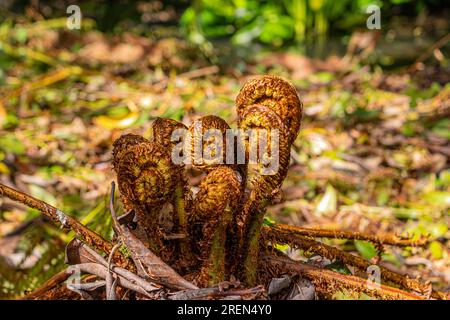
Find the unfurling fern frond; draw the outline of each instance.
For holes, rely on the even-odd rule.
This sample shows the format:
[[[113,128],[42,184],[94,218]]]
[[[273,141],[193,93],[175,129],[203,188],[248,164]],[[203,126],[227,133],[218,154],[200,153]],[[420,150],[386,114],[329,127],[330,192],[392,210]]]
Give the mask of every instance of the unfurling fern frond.
[[[243,114],[248,107],[255,104],[263,105],[268,107],[274,111],[282,120],[284,124],[289,131],[290,143],[294,141],[299,132],[303,115],[303,106],[298,96],[296,88],[288,81],[278,76],[266,75],[254,77],[247,81],[241,89],[236,99],[236,106],[239,119],[243,119]]]
[[[164,205],[172,199],[177,182],[177,177],[181,168],[172,163],[168,150],[161,145],[147,140],[138,139],[133,135],[127,135],[120,138],[114,145],[113,155],[115,155],[113,162],[117,176],[117,180],[123,203],[126,210],[134,210],[137,216],[138,223],[145,231],[149,247],[154,251],[162,254],[167,253],[163,244],[164,233],[158,224]]]
[[[246,192],[243,196],[243,206],[239,216],[240,224],[240,240],[241,254],[244,266],[244,277],[249,284],[256,284],[259,257],[260,235],[265,209],[279,189],[286,176],[289,164],[291,145],[297,137],[300,128],[303,111],[301,102],[294,86],[284,79],[274,76],[260,76],[251,79],[243,86],[236,99],[236,105],[239,118],[239,127],[245,130],[252,129],[258,143],[256,167],[247,161],[246,171]],[[263,172],[266,159],[274,159],[278,162],[275,170],[271,172]],[[247,145],[247,154],[255,150],[250,144],[252,137]],[[265,146],[261,146],[261,141],[266,141]],[[266,135],[265,139],[261,139],[262,134]],[[278,138],[276,142],[270,139]],[[252,159],[249,155],[246,160]]]
[[[217,116],[209,115],[210,116],[205,116],[196,121],[189,127],[190,141],[190,145],[192,164],[195,168],[205,171],[211,170],[218,166],[222,165],[226,163],[226,131],[230,128],[226,121]]]
[[[206,177],[201,181],[200,188],[193,205],[192,212],[189,223],[191,239],[195,239],[191,245],[197,249],[202,264],[198,279],[198,282],[202,284],[214,284],[225,280],[227,259],[231,253],[227,247],[227,236],[234,221],[234,214],[239,198],[241,186],[241,180],[239,174],[231,168],[226,166],[219,166],[210,171]]]

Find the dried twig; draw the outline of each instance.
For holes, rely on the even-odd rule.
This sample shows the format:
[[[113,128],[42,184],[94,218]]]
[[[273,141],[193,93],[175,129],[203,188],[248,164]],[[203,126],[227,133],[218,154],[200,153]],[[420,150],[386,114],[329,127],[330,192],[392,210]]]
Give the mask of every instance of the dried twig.
[[[69,267],[66,271],[70,273],[77,272],[83,272],[97,276],[106,281],[108,272],[106,267],[96,263],[82,263]],[[138,285],[133,283],[127,279],[117,274],[117,284],[125,288],[133,290],[146,296],[149,296],[148,292],[142,288]],[[156,290],[157,288],[153,289]]]
[[[448,33],[440,39],[431,46],[423,53],[418,57],[414,63],[409,69],[409,71],[415,71],[418,69],[418,65],[427,59],[435,50],[439,49],[447,44],[450,40],[450,33]]]
[[[256,287],[247,289],[239,290],[231,290],[225,291],[218,287],[213,287],[190,290],[180,291],[174,294],[169,297],[170,300],[192,300],[209,299],[225,297],[230,296],[238,296],[238,297],[261,294],[265,292],[264,287],[260,285]]]
[[[220,70],[218,66],[212,65],[214,66],[210,66],[190,71],[177,75],[178,80],[179,79],[185,79],[187,80],[202,77],[213,74],[217,73]],[[158,91],[162,90],[166,87],[169,82],[170,78],[166,77],[153,86],[154,90]]]
[[[106,289],[106,294],[107,300],[117,300],[116,293],[115,291],[117,283],[117,279],[114,279],[114,277],[112,271],[112,259],[115,252],[120,248],[121,244],[120,242],[114,246],[109,255],[107,265]]]
[[[4,93],[2,98],[0,98],[0,105],[4,105],[8,101],[13,98],[17,97],[23,94],[40,88],[49,86],[53,84],[64,80],[71,76],[76,75],[80,75],[82,72],[82,68],[75,66],[67,66],[69,67],[60,68],[56,70],[51,71],[30,81],[28,81],[22,86],[16,89],[11,90],[10,92]]]
[[[78,290],[92,291],[102,287],[106,285],[106,281],[104,280],[98,280],[93,282],[77,283],[79,284],[74,283],[70,285],[72,289],[73,288],[74,288]]]

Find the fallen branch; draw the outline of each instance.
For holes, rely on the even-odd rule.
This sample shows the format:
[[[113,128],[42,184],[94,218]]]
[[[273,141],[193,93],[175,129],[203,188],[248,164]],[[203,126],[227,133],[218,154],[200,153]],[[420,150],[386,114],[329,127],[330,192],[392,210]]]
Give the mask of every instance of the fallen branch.
[[[269,227],[264,227],[263,230],[264,237],[269,241],[284,244],[288,244],[296,248],[298,248],[316,253],[331,260],[339,260],[346,264],[356,267],[361,270],[366,271],[369,266],[373,265],[373,264],[360,257],[343,251],[336,248],[303,236],[285,234]],[[401,286],[406,289],[418,292],[422,295],[429,297],[430,295],[434,298],[440,299],[442,297],[438,292],[432,291],[432,286],[428,283],[422,283],[416,280],[394,272],[382,266],[378,266],[381,272],[381,277],[383,280],[392,282]]]
[[[294,261],[288,258],[271,256],[267,256],[263,258],[269,265],[279,270],[292,272],[308,278],[315,286],[316,291],[326,296],[330,297],[340,290],[347,290],[351,293],[358,294],[365,294],[371,297],[384,300],[423,300],[423,298],[411,293],[394,288],[379,284],[375,284],[371,283],[367,280],[353,276],[344,275],[330,270],[318,268],[310,265]]]
[[[319,237],[340,239],[359,240],[363,240],[372,242],[376,244],[402,246],[423,246],[428,243],[428,239],[423,237],[416,240],[404,238],[398,236],[394,234],[373,235],[358,232],[313,228],[309,228],[280,224],[270,224],[268,227],[286,234],[297,235],[315,238],[319,238]]]
[[[33,300],[46,293],[50,290],[53,289],[68,279],[71,275],[66,272],[66,269],[63,270],[56,274],[46,281],[39,287],[30,293],[26,294],[25,296],[20,299],[24,300]]]
[[[95,290],[104,286],[106,286],[106,281],[104,280],[98,280],[93,282],[89,282],[74,284],[76,283],[71,284],[71,288],[74,289],[87,291],[91,291]]]
[[[117,283],[117,279],[115,279],[111,270],[112,268],[112,260],[114,252],[115,252],[120,248],[121,244],[120,242],[114,246],[109,255],[107,265],[106,289],[106,299],[109,300],[117,300],[116,289]]]
[[[418,65],[427,59],[435,50],[439,49],[447,44],[450,40],[450,33],[447,33],[446,35],[441,38],[431,46],[423,53],[418,57],[412,66],[410,66],[409,71],[415,71],[418,69]]]
[[[31,208],[37,209],[54,222],[61,225],[64,228],[70,229],[87,244],[99,250],[109,254],[113,246],[112,244],[95,232],[89,229],[72,217],[66,214],[60,210],[46,203],[31,196],[14,189],[6,186],[0,183],[0,195],[8,197],[12,200],[20,202]],[[123,267],[134,269],[130,261],[123,256],[120,252],[115,252],[114,259],[117,264]]]
[[[0,100],[0,104],[4,105],[13,98],[17,97],[34,90],[49,86],[53,84],[64,80],[74,75],[80,75],[82,72],[82,68],[75,66],[70,66],[54,70],[25,83],[25,84],[18,88],[14,89],[7,93],[6,92],[2,94],[3,96]]]
[[[219,67],[215,65],[214,65],[206,67],[190,71],[177,75],[178,80],[179,79],[184,79],[188,80],[205,76],[217,73],[220,71]],[[163,90],[167,85],[169,82],[170,78],[166,77],[153,86],[156,91],[158,91]]]

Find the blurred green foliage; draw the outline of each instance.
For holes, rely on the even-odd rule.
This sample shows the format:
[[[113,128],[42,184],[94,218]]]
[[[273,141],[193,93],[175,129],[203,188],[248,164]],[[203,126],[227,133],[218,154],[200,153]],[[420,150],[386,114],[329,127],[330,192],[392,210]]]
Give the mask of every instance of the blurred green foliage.
[[[420,0],[390,0],[386,1],[376,0],[341,0],[337,1],[331,0],[285,0],[281,1],[269,0],[264,1],[252,0],[214,0],[210,1],[194,0],[190,7],[185,11],[181,19],[181,26],[192,42],[200,45],[206,43],[207,39],[230,37],[234,45],[246,45],[251,42],[256,41],[275,46],[281,46],[287,43],[309,41],[324,40],[331,29],[335,32],[345,33],[359,27],[363,27],[369,15],[365,12],[369,5],[378,5],[382,10],[382,15],[389,14],[396,5],[408,10],[412,10],[417,13],[430,6],[444,5],[444,1],[436,0],[432,1]]]

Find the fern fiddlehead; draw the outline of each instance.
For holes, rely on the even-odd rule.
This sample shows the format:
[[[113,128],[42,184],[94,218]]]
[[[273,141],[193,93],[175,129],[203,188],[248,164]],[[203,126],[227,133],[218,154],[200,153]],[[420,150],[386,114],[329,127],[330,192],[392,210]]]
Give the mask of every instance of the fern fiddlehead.
[[[224,280],[226,267],[231,253],[228,244],[235,216],[235,212],[241,191],[242,180],[234,165],[226,165],[225,151],[226,147],[226,131],[231,128],[222,118],[214,116],[205,116],[192,124],[189,129],[191,137],[192,163],[194,167],[207,173],[200,183],[199,191],[194,201],[191,218],[189,223],[191,230],[190,234],[192,239],[201,239],[197,244],[193,242],[193,247],[198,249],[201,266],[197,281],[202,284],[213,284]]]
[[[174,174],[180,171],[179,167],[173,165],[171,161],[170,155],[166,149],[159,144],[151,142],[143,138],[138,138],[134,135],[125,135],[120,138],[114,143],[113,158],[113,167],[116,172],[118,185],[124,205],[126,210],[134,210],[137,216],[138,223],[145,231],[147,237],[146,241],[151,249],[162,255],[163,259],[167,259],[169,255],[163,243],[163,233],[158,224],[162,207],[166,203],[171,199],[177,182]]]
[[[298,96],[296,88],[288,81],[278,76],[266,75],[254,77],[247,81],[241,89],[236,99],[236,107],[239,118],[242,118],[242,115],[247,107],[254,104],[264,105],[275,111],[288,129],[291,142],[293,142],[297,136],[300,129],[303,113],[303,106]]]
[[[230,128],[226,121],[219,117],[211,115],[203,117],[196,121],[189,127],[190,138],[190,147],[192,158],[192,165],[196,168],[206,172],[226,163],[225,151],[226,149],[226,131]]]
[[[272,133],[275,129],[278,134],[278,141],[272,141],[267,144],[271,149],[258,154],[259,169],[252,173],[252,165],[247,163],[246,174],[246,192],[243,196],[243,206],[239,218],[241,227],[240,232],[240,243],[242,260],[244,265],[244,276],[247,283],[253,285],[256,281],[258,265],[260,238],[260,232],[266,207],[280,187],[286,176],[289,164],[291,145],[297,136],[299,131],[303,112],[301,103],[294,86],[282,78],[273,76],[261,76],[249,80],[242,88],[236,99],[236,103],[240,129],[264,129],[273,139]],[[266,156],[278,158],[278,168],[273,172],[262,174],[261,167],[265,162]],[[250,153],[251,146],[247,145],[247,153]],[[278,147],[275,153],[272,147]]]
[[[187,235],[188,231],[188,217],[192,200],[192,193],[188,186],[188,184],[184,172],[184,165],[178,165],[179,170],[178,170],[173,173],[176,184],[171,202],[172,203],[175,215],[174,220],[175,224],[174,229],[179,234]],[[176,130],[182,130],[184,133],[188,128],[183,124],[173,119],[157,118],[152,125],[152,138],[155,143],[168,148],[171,155],[177,141],[172,138]],[[187,268],[192,262],[193,258],[191,249],[187,240],[180,240],[180,265]]]
[[[241,183],[240,178],[237,172],[228,166],[219,166],[210,171],[202,181],[192,209],[192,215],[189,223],[191,239],[195,239],[193,245],[198,250],[201,263],[201,269],[199,273],[198,282],[201,284],[214,284],[224,280],[226,273],[226,263],[228,252],[226,244],[229,227],[234,217],[234,212],[239,198]]]

